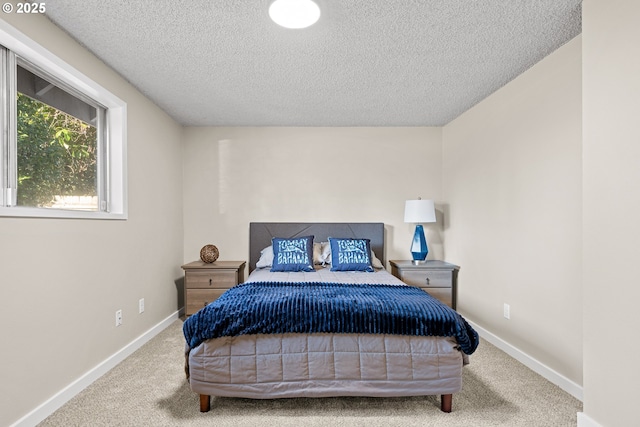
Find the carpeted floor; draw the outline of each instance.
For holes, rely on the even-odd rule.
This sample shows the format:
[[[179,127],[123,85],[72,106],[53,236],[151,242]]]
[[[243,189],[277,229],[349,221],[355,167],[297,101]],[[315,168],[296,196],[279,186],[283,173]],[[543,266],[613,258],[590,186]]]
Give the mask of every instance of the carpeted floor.
[[[190,390],[184,374],[182,320],[177,320],[168,328],[41,423],[40,426],[294,426],[449,426],[511,426],[576,426],[576,413],[582,410],[581,402],[483,340],[464,370],[463,391],[454,395],[452,413],[446,414],[439,411],[439,396],[400,398],[337,398],[258,400],[230,398],[212,398],[212,411],[200,414],[198,396]]]

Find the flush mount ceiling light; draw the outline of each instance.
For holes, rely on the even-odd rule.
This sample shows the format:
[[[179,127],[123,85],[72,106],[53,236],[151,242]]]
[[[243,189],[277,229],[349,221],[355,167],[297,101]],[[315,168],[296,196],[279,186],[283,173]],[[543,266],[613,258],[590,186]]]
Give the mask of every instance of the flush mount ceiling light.
[[[296,29],[305,28],[310,26],[317,22],[320,16],[320,10],[317,4],[311,0],[276,0],[269,6],[269,15],[275,23],[286,28]]]

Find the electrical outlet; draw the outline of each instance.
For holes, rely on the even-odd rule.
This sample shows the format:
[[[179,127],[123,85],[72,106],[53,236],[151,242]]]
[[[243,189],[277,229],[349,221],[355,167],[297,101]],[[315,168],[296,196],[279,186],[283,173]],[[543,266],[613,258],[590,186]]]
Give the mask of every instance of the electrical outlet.
[[[122,325],[122,310],[117,310],[115,316],[115,321],[116,327]]]
[[[504,305],[504,316],[506,319],[510,319],[510,305],[506,303]]]
[[[141,298],[139,301],[139,312],[141,315],[144,311],[144,298]]]

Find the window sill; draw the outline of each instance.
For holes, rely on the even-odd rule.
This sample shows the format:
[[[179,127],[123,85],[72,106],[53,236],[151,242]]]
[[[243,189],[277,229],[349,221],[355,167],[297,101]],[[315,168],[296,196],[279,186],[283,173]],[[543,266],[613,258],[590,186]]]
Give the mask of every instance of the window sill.
[[[0,217],[27,218],[79,219],[108,220],[126,220],[128,217],[126,213],[115,213],[73,210],[38,208],[14,207],[0,207]]]

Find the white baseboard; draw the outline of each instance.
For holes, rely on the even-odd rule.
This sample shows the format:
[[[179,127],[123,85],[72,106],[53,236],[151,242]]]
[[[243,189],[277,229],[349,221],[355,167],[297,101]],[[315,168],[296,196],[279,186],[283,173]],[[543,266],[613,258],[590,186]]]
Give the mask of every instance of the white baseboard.
[[[29,413],[14,423],[11,427],[28,427],[35,426],[42,421],[91,384],[117,365],[179,318],[179,312],[176,311],[123,348],[86,373]]]
[[[577,415],[577,426],[580,427],[602,427],[601,425],[592,419],[583,412],[578,412]]]
[[[176,311],[123,348],[95,367],[29,413],[14,423],[11,427],[28,427],[35,426],[87,387],[129,356],[147,342],[179,318],[180,312]],[[555,384],[579,400],[583,401],[583,388],[579,385],[553,370],[485,329],[469,321],[473,328],[477,330],[481,337],[489,342],[551,382]],[[578,427],[602,427],[582,412],[578,412]]]
[[[490,332],[470,321],[468,321],[479,334],[483,338],[535,372],[581,401],[583,401],[583,387],[560,374],[507,342]],[[590,426],[588,423],[584,426]]]

